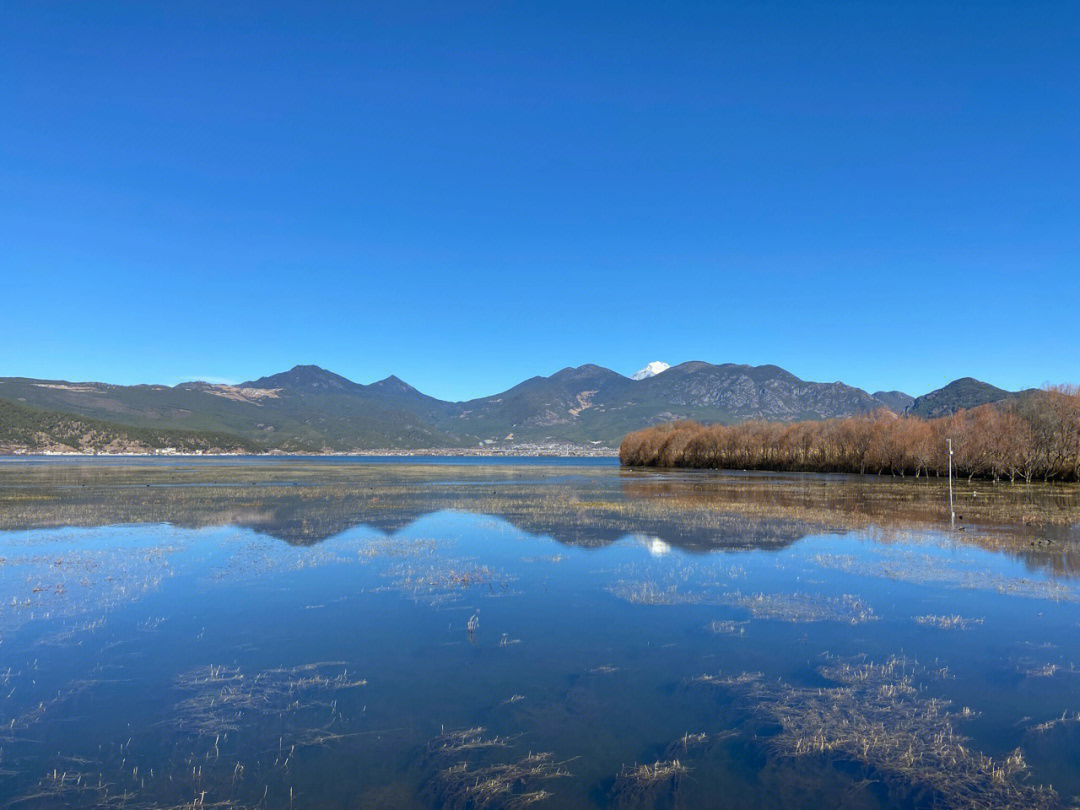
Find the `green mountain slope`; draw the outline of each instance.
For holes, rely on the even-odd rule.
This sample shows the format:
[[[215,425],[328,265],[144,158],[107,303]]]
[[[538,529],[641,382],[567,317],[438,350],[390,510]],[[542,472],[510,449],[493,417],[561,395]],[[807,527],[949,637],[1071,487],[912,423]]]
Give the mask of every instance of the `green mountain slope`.
[[[393,376],[365,386],[311,364],[233,386],[194,381],[174,386],[147,385],[119,386],[93,382],[0,378],[0,412],[10,425],[6,447],[42,447],[46,438],[60,446],[89,431],[103,437],[112,430],[125,441],[158,442],[148,446],[191,446],[195,435],[205,435],[210,445],[287,452],[345,452],[388,448],[404,449],[474,447],[482,443],[560,442],[601,443],[615,447],[626,433],[653,424],[682,419],[729,423],[758,419],[791,421],[849,416],[882,409],[935,416],[943,408],[967,407],[1013,395],[974,380],[961,380],[916,400],[898,391],[873,394],[845,384],[808,382],[778,367],[688,362],[639,381],[593,364],[531,378],[502,393],[465,402],[446,402],[426,395]]]
[[[1035,393],[1037,389],[1029,389],[1019,392],[1010,392],[970,377],[965,377],[952,382],[945,386],[913,400],[904,412],[925,418],[933,418],[949,415],[959,410],[972,408],[977,406],[1021,397]]]
[[[258,452],[264,448],[254,443],[235,436],[207,431],[173,430],[150,427],[125,427],[104,421],[2,401],[0,405],[0,454],[18,450],[34,452],[145,452],[157,449],[172,448],[181,452]]]

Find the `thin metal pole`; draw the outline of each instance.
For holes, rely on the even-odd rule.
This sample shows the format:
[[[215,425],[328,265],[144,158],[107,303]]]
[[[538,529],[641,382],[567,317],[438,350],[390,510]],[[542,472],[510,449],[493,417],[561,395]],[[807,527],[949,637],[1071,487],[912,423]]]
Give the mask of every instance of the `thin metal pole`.
[[[951,439],[947,439],[948,453],[948,468],[949,490],[949,505],[950,509],[951,523],[955,525],[955,517],[953,493],[952,471],[953,461],[953,452]]]

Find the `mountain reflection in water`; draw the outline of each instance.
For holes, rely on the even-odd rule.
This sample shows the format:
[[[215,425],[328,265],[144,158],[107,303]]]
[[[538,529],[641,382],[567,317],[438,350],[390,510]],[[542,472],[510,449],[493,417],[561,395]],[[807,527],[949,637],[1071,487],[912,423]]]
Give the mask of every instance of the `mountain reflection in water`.
[[[942,522],[940,481],[633,471],[597,465],[272,462],[2,463],[0,474],[0,807],[450,808],[714,806],[719,794],[731,808],[1068,807],[1080,794],[1080,582],[1076,581],[1077,489],[959,485],[963,532]]]

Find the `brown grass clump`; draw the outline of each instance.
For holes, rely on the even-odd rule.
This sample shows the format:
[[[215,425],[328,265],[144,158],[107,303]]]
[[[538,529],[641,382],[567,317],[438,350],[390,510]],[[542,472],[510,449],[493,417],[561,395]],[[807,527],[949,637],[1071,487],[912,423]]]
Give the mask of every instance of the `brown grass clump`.
[[[624,766],[617,775],[611,791],[614,806],[621,808],[632,807],[655,799],[663,794],[675,795],[679,790],[681,779],[689,772],[689,768],[676,759],[654,762],[651,766],[647,764]]]
[[[1058,796],[1049,788],[1029,786],[1022,778],[1027,766],[1019,749],[1003,759],[994,759],[968,747],[968,739],[955,732],[954,719],[972,714],[950,712],[949,702],[922,695],[916,679],[934,675],[909,659],[893,657],[883,663],[833,659],[819,668],[820,675],[837,685],[826,688],[809,688],[765,681],[759,672],[732,677],[704,676],[694,682],[725,686],[753,700],[762,718],[781,727],[779,733],[769,738],[771,749],[783,756],[832,756],[862,763],[897,791],[931,791],[934,806],[988,810],[1012,808],[1059,808]]]
[[[553,795],[541,786],[553,779],[570,776],[563,763],[555,761],[551,752],[532,752],[518,759],[494,759],[495,752],[508,748],[511,741],[504,737],[485,737],[483,726],[441,733],[426,746],[426,758],[433,771],[428,781],[427,792],[437,806],[446,810],[481,810],[488,807],[497,810],[516,810],[544,801]]]

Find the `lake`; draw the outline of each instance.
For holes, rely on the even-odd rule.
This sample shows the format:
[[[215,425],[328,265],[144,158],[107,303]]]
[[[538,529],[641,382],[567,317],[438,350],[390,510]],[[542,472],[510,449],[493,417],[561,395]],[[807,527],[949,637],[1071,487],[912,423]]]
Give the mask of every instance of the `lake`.
[[[957,482],[957,524],[950,524],[942,481],[621,469],[609,460],[299,459],[21,459],[0,461],[0,807],[516,808],[520,807],[935,808],[1070,807],[1080,794],[1080,489]]]

